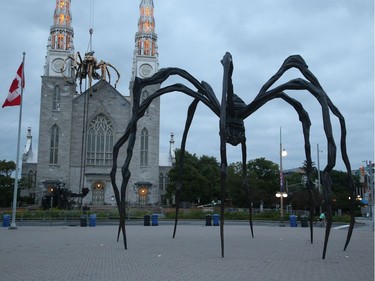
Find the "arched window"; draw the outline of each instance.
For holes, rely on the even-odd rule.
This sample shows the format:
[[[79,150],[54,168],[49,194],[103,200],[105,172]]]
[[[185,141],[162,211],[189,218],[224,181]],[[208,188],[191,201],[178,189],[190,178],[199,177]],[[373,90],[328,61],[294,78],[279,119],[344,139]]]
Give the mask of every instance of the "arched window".
[[[61,110],[60,109],[61,97],[61,93],[60,88],[57,84],[54,89],[52,104],[52,110],[57,111]]]
[[[145,99],[146,101],[146,99],[149,95],[148,91],[146,90],[144,91],[143,92],[141,98],[141,104]],[[148,115],[148,106],[145,112],[145,115]]]
[[[58,34],[57,41],[58,39],[58,47],[56,48],[60,49],[64,49],[64,35],[62,34]]]
[[[57,164],[58,162],[58,158],[59,140],[59,129],[57,125],[53,125],[55,126],[52,126],[50,134],[50,164]]]
[[[146,39],[144,42],[144,55],[150,55],[150,44],[149,40]]]
[[[97,117],[92,120],[90,124],[88,129],[87,152],[87,165],[112,165],[113,134],[113,130],[112,125],[109,119],[103,114],[99,114]]]
[[[159,176],[159,190],[164,190],[164,177],[163,173],[160,173]]]
[[[145,128],[144,128],[141,133],[141,139],[140,156],[140,166],[148,166],[148,138],[149,138],[147,129]]]

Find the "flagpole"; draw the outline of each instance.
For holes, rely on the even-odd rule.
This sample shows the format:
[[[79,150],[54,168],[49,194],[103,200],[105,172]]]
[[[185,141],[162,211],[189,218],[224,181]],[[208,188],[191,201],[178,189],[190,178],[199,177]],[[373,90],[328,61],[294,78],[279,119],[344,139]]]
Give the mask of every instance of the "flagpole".
[[[18,132],[16,162],[15,180],[14,187],[12,211],[12,220],[9,229],[17,229],[16,220],[17,195],[18,185],[19,170],[19,166],[20,142],[21,129],[22,115],[23,95],[24,81],[25,58],[26,52],[23,52],[23,65],[22,69],[21,88],[21,98],[19,116],[19,121]]]

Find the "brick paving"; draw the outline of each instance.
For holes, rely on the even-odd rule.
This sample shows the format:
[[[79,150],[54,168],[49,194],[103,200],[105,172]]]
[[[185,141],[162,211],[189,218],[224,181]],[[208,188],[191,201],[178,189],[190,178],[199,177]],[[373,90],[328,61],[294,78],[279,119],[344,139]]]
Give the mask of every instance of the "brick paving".
[[[58,281],[105,280],[203,280],[221,280],[298,281],[331,280],[350,281],[354,280],[369,281],[374,280],[374,233],[370,226],[355,227],[352,239],[347,251],[343,251],[347,228],[332,229],[326,259],[322,260],[324,228],[314,228],[314,243],[310,245],[309,228],[293,227],[279,227],[275,225],[254,225],[255,238],[251,238],[249,226],[243,223],[229,223],[225,225],[225,257],[221,258],[219,226],[205,226],[203,222],[183,223],[178,226],[176,238],[172,240],[173,224],[160,221],[158,226],[143,226],[143,222],[134,223],[127,226],[128,250],[124,250],[122,240],[116,243],[117,225],[98,225],[94,227],[86,227],[62,225],[50,226],[19,226],[17,230],[0,229],[0,280],[15,281],[25,280],[32,281],[54,280]]]

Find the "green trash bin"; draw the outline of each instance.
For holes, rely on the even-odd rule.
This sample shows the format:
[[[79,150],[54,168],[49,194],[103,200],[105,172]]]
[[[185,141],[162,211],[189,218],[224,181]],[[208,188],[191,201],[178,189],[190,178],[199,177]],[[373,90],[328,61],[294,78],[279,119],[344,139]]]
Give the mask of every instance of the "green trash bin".
[[[308,217],[306,216],[301,216],[301,227],[308,227]]]

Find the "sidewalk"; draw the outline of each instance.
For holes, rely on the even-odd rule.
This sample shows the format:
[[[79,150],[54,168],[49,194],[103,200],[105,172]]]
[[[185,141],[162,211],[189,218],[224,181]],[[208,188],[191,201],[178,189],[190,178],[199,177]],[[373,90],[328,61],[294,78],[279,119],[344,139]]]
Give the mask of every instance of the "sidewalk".
[[[323,247],[324,228],[314,228],[314,243],[310,244],[309,229],[300,227],[254,226],[255,238],[251,238],[249,226],[240,224],[225,224],[225,257],[221,259],[219,230],[218,226],[206,226],[202,223],[178,225],[176,238],[172,239],[173,225],[161,224],[155,226],[131,225],[127,226],[128,250],[124,251],[122,238],[116,243],[117,226],[113,225],[91,227],[67,226],[21,226],[16,230],[0,228],[0,279],[10,281],[26,280],[31,281],[56,280],[60,281],[71,280],[143,280],[198,280],[233,281],[237,280],[268,281],[300,281],[331,280],[350,281],[354,280],[369,281],[374,280],[374,233],[370,227],[356,227],[347,251],[343,251],[347,230],[343,228],[332,230],[325,260],[321,259]]]

